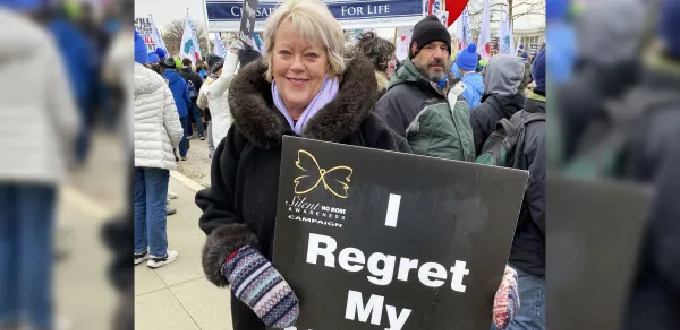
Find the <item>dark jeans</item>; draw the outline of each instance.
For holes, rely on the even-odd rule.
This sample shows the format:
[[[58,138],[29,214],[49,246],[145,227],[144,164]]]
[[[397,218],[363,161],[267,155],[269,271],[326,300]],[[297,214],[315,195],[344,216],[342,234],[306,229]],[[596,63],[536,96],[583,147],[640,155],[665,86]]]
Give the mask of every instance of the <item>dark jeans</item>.
[[[191,109],[189,109],[189,116],[193,116],[193,123],[196,123],[196,129],[199,137],[203,137],[204,135],[202,116],[202,113],[200,109],[195,102],[192,102]],[[190,136],[193,135],[192,133]]]
[[[135,167],[134,188],[134,239],[135,253],[142,253],[146,251],[148,246],[152,256],[159,257],[163,257],[167,256],[168,239],[167,238],[167,219],[166,206],[168,194],[169,176],[169,171],[157,168]]]
[[[545,277],[538,277],[527,273],[511,265],[517,271],[518,277],[518,286],[520,301],[520,307],[517,313],[507,329],[510,330],[546,330],[546,290]],[[492,330],[498,329],[492,324]]]
[[[48,185],[12,184],[0,184],[0,235],[0,329],[5,325],[19,323],[24,314],[33,327],[39,329],[52,329],[52,233],[55,213],[56,197],[56,187]]]
[[[188,123],[188,118],[186,117],[180,117],[180,122],[184,132],[181,140],[179,144],[179,153],[180,157],[186,157],[188,148],[189,146],[187,131]]]
[[[78,100],[77,104],[79,112],[79,130],[75,147],[76,159],[79,164],[84,164],[90,151],[93,120],[93,115],[90,103],[88,99],[84,98],[85,99]]]

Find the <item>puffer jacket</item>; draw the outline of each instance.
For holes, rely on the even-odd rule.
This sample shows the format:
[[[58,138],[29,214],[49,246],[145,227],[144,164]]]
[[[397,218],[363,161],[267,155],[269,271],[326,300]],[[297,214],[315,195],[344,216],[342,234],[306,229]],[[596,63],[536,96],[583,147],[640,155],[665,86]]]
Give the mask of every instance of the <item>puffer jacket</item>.
[[[13,46],[0,48],[0,74],[7,78],[0,83],[0,123],[2,123],[2,160],[0,164],[0,181],[48,183],[58,183],[65,179],[68,159],[72,154],[73,147],[78,129],[78,117],[75,105],[71,97],[69,79],[53,39],[41,28],[34,23],[10,10],[0,8],[0,19],[3,23],[3,27],[0,31],[0,39],[4,44]],[[39,76],[26,74],[26,68],[38,69]],[[21,31],[22,35],[15,32]]]
[[[469,110],[464,98],[460,95],[454,100],[448,100],[448,96],[436,85],[427,79],[422,77],[411,61],[405,60],[403,64],[391,78],[389,89],[376,104],[375,110],[379,117],[385,121],[392,130],[401,136],[406,138],[413,152],[412,153],[461,161],[474,161],[475,156]],[[463,84],[458,84],[461,89]]]
[[[482,97],[484,94],[484,88],[483,79],[481,74],[476,72],[467,73],[462,79],[461,79],[466,87],[463,95],[470,109],[480,104]]]
[[[134,121],[134,136],[135,166],[151,167],[172,170],[176,170],[176,163],[173,148],[177,147],[183,134],[183,130],[179,120],[179,115],[171,92],[162,77],[155,72],[146,68],[141,64],[135,62]]]
[[[187,84],[186,80],[180,76],[179,72],[175,69],[165,69],[163,72],[163,78],[168,81],[168,85],[171,92],[174,98],[175,104],[180,118],[184,118],[188,116],[188,111],[191,106],[191,101],[189,95]]]

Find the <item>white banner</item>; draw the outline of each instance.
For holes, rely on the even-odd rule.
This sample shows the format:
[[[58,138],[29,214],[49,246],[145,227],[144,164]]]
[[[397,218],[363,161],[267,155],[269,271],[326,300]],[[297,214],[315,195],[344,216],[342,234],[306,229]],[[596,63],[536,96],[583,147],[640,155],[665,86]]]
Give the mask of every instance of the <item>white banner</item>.
[[[156,43],[156,39],[154,29],[153,21],[152,17],[148,16],[148,17],[135,18],[135,29],[144,40],[148,51],[152,51],[155,50]]]
[[[190,18],[189,14],[187,13],[184,32],[183,33],[180,45],[180,49],[179,53],[180,59],[189,58],[195,64],[196,60],[202,59],[201,51],[198,42],[193,23]]]
[[[482,24],[481,26],[477,44],[478,53],[482,55],[482,59],[487,60],[491,58],[491,49],[490,45],[491,41],[490,15],[489,0],[485,0],[482,20]]]
[[[406,59],[408,59],[408,49],[414,29],[413,27],[397,27],[397,33],[396,56],[399,61]]]
[[[502,12],[502,17],[499,28],[499,53],[506,54],[516,54],[515,48],[513,46],[513,40],[511,27],[510,23],[509,16],[507,9]]]

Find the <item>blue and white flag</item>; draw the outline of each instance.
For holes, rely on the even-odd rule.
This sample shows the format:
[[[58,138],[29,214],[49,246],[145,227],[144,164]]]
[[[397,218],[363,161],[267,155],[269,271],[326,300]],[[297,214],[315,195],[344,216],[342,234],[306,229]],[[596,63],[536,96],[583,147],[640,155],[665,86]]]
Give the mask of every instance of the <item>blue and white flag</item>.
[[[227,50],[225,46],[222,41],[221,37],[219,33],[214,33],[214,46],[213,53],[217,55],[224,59],[225,58],[227,57]]]

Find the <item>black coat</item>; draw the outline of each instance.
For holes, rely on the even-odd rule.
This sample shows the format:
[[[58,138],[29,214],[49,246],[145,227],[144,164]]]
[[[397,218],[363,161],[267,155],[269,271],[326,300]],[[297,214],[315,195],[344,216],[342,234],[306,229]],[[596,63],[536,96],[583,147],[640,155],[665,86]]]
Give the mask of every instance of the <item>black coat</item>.
[[[197,95],[200,89],[202,87],[203,81],[198,73],[190,68],[186,67],[179,69],[179,75],[187,81],[187,83],[191,80],[193,84],[195,87]],[[197,96],[195,97],[191,97],[191,101],[195,103],[197,99]]]
[[[482,99],[482,103],[470,110],[470,121],[473,133],[475,149],[475,154],[480,155],[485,140],[496,130],[496,124],[502,119],[510,119],[513,114],[523,109],[526,101],[524,94],[519,93],[512,95],[494,95],[496,94],[485,95]]]
[[[639,125],[640,132],[630,132],[637,137],[633,142],[634,163],[627,179],[653,184],[655,195],[643,240],[626,312],[624,312],[623,329],[628,330],[657,329],[677,329],[677,314],[680,309],[680,204],[677,199],[680,194],[680,143],[680,103],[659,105],[647,113]],[[675,93],[680,100],[680,79],[672,73],[661,69],[646,71],[641,82],[642,87],[649,91],[646,97],[654,98],[653,93]]]
[[[526,158],[524,163],[529,165],[521,169],[529,171],[528,183],[510,253],[509,263],[514,266],[530,274],[541,277],[545,275],[545,170],[546,161],[545,121],[535,121],[527,125],[526,132],[524,153]],[[534,99],[530,96],[526,101],[524,110],[528,112],[545,112],[545,103]]]
[[[233,80],[229,92],[229,103],[234,122],[227,136],[215,150],[211,172],[211,188],[198,192],[195,203],[205,211],[199,221],[199,226],[207,235],[202,257],[203,267],[208,280],[220,287],[229,285],[219,272],[222,261],[233,251],[245,245],[257,247],[267,259],[272,257],[274,230],[277,207],[282,135],[295,135],[287,122],[273,104],[270,83],[263,78],[267,67],[261,60],[250,64],[240,70]],[[376,96],[376,80],[371,62],[360,56],[350,61],[341,81],[339,92],[335,98],[306,123],[302,137],[328,141],[344,144],[406,152],[410,151],[407,142],[393,133],[373,112]],[[234,330],[264,330],[264,325],[249,307],[239,301],[232,295],[232,321]]]

